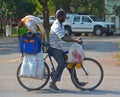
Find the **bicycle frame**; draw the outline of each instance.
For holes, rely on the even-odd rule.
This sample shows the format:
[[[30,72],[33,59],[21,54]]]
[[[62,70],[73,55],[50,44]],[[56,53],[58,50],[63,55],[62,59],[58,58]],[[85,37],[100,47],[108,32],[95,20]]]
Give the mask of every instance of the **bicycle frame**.
[[[53,62],[51,58],[52,56],[49,55],[47,51],[50,46],[50,44],[46,42],[44,42],[43,45],[43,53],[47,53],[47,54],[44,59],[45,61],[48,57],[49,58],[52,68],[51,69],[53,73],[55,70],[55,66],[54,68]]]
[[[53,73],[55,70],[55,66],[54,68],[53,62],[50,55],[48,53],[44,59],[45,61],[48,56],[52,67],[51,69]]]
[[[104,74],[103,69],[100,63],[94,59],[86,57],[85,57],[82,64],[81,65],[82,68],[78,69],[75,68],[75,64],[71,67],[73,68],[68,68],[66,65],[66,68],[71,72],[69,72],[71,75],[71,79],[74,85],[78,88],[84,90],[93,90],[98,87],[101,83],[103,79]],[[27,78],[26,80],[24,77],[20,77],[21,64],[23,63],[20,64],[17,70],[17,77],[18,81],[23,88],[30,90],[37,90],[43,88],[48,82],[50,77],[52,77],[52,75],[55,70],[54,64],[52,59],[52,55],[49,55],[49,53],[47,52],[49,45],[49,43],[44,43],[42,47],[43,47],[43,53],[46,53],[47,55],[45,55],[44,60],[47,60],[45,59],[49,58],[51,66],[52,73],[51,71],[50,73],[50,69],[49,67],[46,63],[46,61],[45,64],[47,72],[45,74],[47,74],[47,77],[46,75],[42,78],[44,79],[42,80],[34,79],[30,80]],[[97,68],[97,71],[100,71],[98,72],[96,72],[95,75],[96,77],[96,74],[98,74],[97,77],[96,81],[95,79],[94,80],[94,84],[92,80],[93,80],[91,76],[90,77],[88,76],[92,74],[94,76],[94,73],[92,72],[91,71],[95,71],[92,69],[94,68],[86,68],[86,66],[91,67],[91,66],[96,67],[95,72]],[[88,83],[85,86],[82,86],[78,83],[82,83],[83,82]],[[35,85],[34,83],[32,88],[31,85],[34,81],[35,80]],[[81,69],[83,73],[84,71],[84,75],[81,75]],[[83,64],[85,63],[89,63],[90,61],[90,64]],[[38,83],[40,83],[39,86],[38,85],[37,87]],[[65,51],[64,54],[67,54]],[[92,81],[93,84],[91,84]],[[89,70],[87,69],[90,69],[90,71]],[[80,79],[82,78],[83,80]],[[95,77],[92,77],[94,78],[95,78]],[[91,81],[89,81],[90,79]],[[36,82],[37,80],[37,84]],[[89,83],[90,82],[90,85]]]
[[[50,46],[49,43],[45,43],[44,41],[43,46],[43,53],[47,53],[47,54],[44,59],[45,61],[48,57],[49,58],[52,68],[51,67],[52,72],[50,73],[55,72],[55,68],[51,57],[53,56],[48,54],[50,53],[47,52],[47,51]],[[67,51],[66,51],[62,53],[66,54],[65,55],[69,52]]]

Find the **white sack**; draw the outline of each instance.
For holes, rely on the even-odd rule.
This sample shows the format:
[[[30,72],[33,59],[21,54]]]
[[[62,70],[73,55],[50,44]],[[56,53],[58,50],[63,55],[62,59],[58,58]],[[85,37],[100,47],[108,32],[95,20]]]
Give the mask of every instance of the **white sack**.
[[[43,26],[40,22],[41,22],[40,19],[40,18],[30,15],[29,15],[24,18],[28,18],[28,20],[25,24],[28,29],[33,32],[36,33],[36,30],[39,29],[40,30],[42,35],[43,35],[45,34],[45,30]]]
[[[33,55],[25,54],[24,59],[23,57],[23,62],[21,68],[20,76],[23,77],[29,77],[42,79],[44,75],[44,65],[43,52],[38,53],[37,55]]]

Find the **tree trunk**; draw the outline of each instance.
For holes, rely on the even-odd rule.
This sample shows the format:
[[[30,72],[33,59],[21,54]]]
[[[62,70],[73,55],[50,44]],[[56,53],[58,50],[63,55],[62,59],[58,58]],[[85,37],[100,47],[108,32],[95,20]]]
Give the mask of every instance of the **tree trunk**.
[[[50,29],[49,18],[49,10],[48,9],[44,9],[43,12],[43,18],[44,20],[43,25],[46,31],[47,37],[47,42],[49,39],[49,33]]]
[[[44,21],[43,19],[43,25],[46,31],[47,36],[47,40],[49,36],[48,36],[50,28],[49,19],[49,11],[47,3],[48,3],[48,0],[38,0],[43,7],[43,17]]]
[[[48,8],[44,8],[43,11],[43,16],[44,22],[43,20],[43,25],[47,32],[48,31],[50,30],[49,17],[49,12]]]
[[[2,17],[2,0],[0,0],[0,34],[4,33],[3,32],[3,28]]]
[[[104,5],[105,7],[104,0],[101,0],[101,5],[100,3],[101,7],[99,11],[99,15],[101,19],[102,18],[104,21],[105,19],[105,13],[104,12],[105,8]]]

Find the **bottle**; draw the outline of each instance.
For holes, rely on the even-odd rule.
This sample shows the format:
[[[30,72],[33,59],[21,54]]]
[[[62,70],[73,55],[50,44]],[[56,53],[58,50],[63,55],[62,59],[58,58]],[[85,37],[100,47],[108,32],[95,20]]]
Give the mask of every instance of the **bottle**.
[[[28,37],[32,37],[33,36],[33,32],[28,32],[26,33]]]
[[[74,66],[73,65],[72,63],[68,63],[67,67],[70,69]]]
[[[82,65],[79,63],[77,63],[75,67],[78,69],[82,68]]]

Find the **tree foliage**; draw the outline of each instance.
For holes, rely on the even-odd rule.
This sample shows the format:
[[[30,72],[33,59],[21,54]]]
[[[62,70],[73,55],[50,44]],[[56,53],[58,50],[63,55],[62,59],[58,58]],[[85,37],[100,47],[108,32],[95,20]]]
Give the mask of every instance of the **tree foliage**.
[[[114,13],[118,16],[120,16],[120,6],[114,6]]]
[[[6,15],[9,19],[10,12],[11,13],[16,17],[20,19],[21,18],[25,15],[27,14],[25,13],[37,15],[39,14],[43,14],[44,20],[44,25],[45,29],[49,30],[49,15],[51,15],[55,14],[56,10],[61,8],[65,10],[68,13],[74,12],[74,13],[78,12],[77,13],[89,14],[93,14],[97,15],[101,17],[104,17],[104,0],[4,0],[0,0],[0,2],[2,1],[2,9],[5,17]],[[115,11],[118,13],[118,10]]]
[[[15,15],[18,16],[22,17],[23,16],[27,14],[33,14],[36,9],[37,4],[35,3],[31,0],[14,0],[16,13]]]

